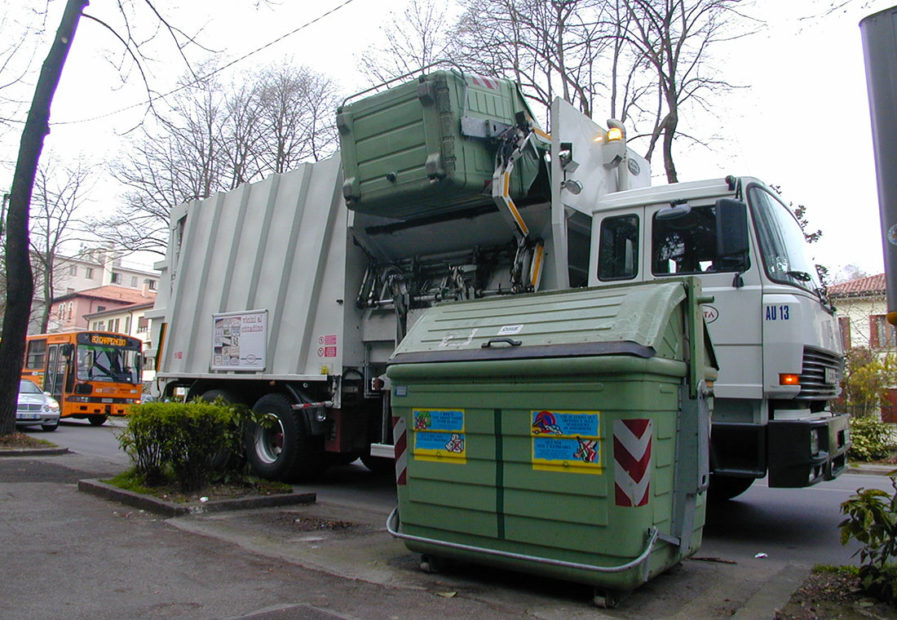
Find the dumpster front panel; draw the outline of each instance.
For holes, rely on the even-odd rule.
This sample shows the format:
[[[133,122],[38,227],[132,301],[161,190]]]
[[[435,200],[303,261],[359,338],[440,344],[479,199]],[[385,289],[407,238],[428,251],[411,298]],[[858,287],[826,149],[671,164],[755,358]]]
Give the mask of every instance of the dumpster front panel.
[[[398,486],[400,523],[409,549],[582,582],[610,590],[630,590],[698,550],[704,519],[704,498],[698,453],[709,448],[696,440],[703,418],[709,428],[709,401],[695,396],[690,367],[705,368],[704,341],[686,335],[694,330],[686,318],[700,315],[681,282],[594,291],[543,294],[435,307],[420,318],[396,352],[387,373],[391,381],[393,413],[408,428],[407,476]],[[464,448],[456,455],[446,453],[462,441]]]

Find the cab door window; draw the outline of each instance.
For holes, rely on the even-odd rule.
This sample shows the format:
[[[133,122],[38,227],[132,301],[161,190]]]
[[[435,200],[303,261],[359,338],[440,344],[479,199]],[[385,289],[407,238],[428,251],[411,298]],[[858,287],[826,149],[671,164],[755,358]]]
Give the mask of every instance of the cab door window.
[[[654,214],[652,224],[652,251],[651,262],[653,275],[675,275],[733,271],[739,270],[717,255],[716,217],[714,205],[693,207],[674,216],[658,217],[663,211]]]
[[[602,220],[600,228],[598,259],[598,278],[603,281],[624,280],[635,278],[638,273],[639,257],[639,218],[635,213],[611,217]]]

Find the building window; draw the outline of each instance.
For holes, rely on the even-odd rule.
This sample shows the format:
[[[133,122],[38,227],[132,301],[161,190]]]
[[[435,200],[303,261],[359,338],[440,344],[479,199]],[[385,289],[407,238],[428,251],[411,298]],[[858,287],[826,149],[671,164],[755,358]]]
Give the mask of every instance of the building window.
[[[145,333],[147,330],[149,322],[145,316],[138,317],[137,333]]]
[[[838,322],[840,330],[842,350],[846,352],[851,348],[851,332],[850,319],[847,317],[839,317]]]
[[[137,288],[138,284],[138,280],[137,276],[132,276],[131,279],[131,287],[133,288]]]
[[[111,275],[111,283],[114,284],[120,284],[121,279],[121,275],[117,272],[113,272]]]
[[[148,286],[149,290],[156,290],[156,281],[154,280],[148,280]]]
[[[77,276],[77,265],[71,265],[69,269],[69,274],[72,276]]]
[[[93,268],[89,267],[85,267],[85,278],[91,280],[93,279]]]
[[[97,312],[101,312],[105,310],[105,306],[100,306],[102,305],[98,306],[97,307]]]
[[[105,331],[105,321],[98,321],[96,324],[96,329],[99,331]]]
[[[120,319],[116,318],[117,319],[111,319],[110,322],[110,331],[116,332],[120,331],[119,330]]]
[[[72,320],[73,306],[73,302],[68,302],[67,313],[67,320],[71,321]]]
[[[897,348],[897,333],[894,326],[887,323],[886,315],[872,315],[869,317],[870,325],[870,347],[873,349],[882,349]]]
[[[125,318],[124,329],[124,333],[129,334],[130,334],[131,322],[131,315],[127,315]]]

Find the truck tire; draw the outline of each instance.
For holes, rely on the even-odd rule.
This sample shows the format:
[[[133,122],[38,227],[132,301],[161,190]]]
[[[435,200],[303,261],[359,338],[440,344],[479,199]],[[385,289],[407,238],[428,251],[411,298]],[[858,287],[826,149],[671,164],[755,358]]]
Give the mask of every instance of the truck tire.
[[[321,473],[324,461],[323,444],[320,438],[311,437],[302,422],[293,411],[287,398],[280,394],[266,394],[259,399],[252,408],[270,421],[267,425],[250,424],[247,430],[246,439],[247,458],[253,471],[263,478],[283,481],[306,480],[313,478]]]
[[[212,403],[220,397],[223,400],[228,403],[235,403],[240,402],[230,391],[222,389],[215,388],[205,391],[199,398],[207,402]]]
[[[709,499],[712,501],[726,501],[732,499],[746,491],[756,479],[751,477],[721,476],[714,473],[711,477],[709,489]]]
[[[213,469],[222,471],[233,470],[237,470],[243,465],[243,458],[239,452],[239,446],[233,446],[237,450],[225,448],[220,450],[213,456],[211,465]],[[206,391],[199,397],[202,400],[213,404],[219,398],[228,403],[239,403],[240,401],[234,394],[227,390],[215,388]]]

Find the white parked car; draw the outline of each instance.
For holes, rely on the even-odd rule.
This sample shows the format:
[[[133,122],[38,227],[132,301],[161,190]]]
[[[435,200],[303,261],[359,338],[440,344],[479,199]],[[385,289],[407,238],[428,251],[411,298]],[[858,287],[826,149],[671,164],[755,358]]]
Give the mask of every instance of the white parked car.
[[[41,391],[39,387],[31,381],[23,379],[20,381],[16,415],[16,425],[21,426],[40,425],[44,431],[55,431],[59,424],[60,416],[60,407],[56,400]]]

